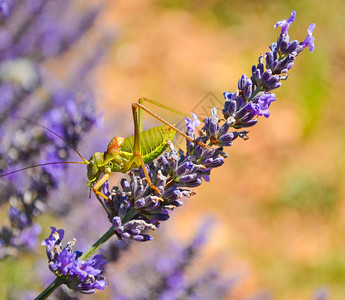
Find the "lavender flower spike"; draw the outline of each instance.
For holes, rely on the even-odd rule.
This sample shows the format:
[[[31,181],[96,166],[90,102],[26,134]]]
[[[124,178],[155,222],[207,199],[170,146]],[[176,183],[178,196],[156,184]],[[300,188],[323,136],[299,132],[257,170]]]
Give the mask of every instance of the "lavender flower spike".
[[[103,273],[103,266],[108,262],[102,259],[101,255],[97,255],[92,259],[86,260],[86,261],[78,259],[82,254],[81,252],[72,250],[75,243],[75,239],[67,243],[66,247],[62,248],[62,240],[64,236],[64,230],[60,229],[57,231],[55,227],[51,227],[51,235],[40,244],[45,245],[48,259],[49,269],[58,277],[63,277],[65,281],[64,282],[69,288],[77,292],[89,294],[94,293],[96,289],[104,290],[106,283]]]
[[[141,168],[132,170],[129,174],[130,179],[122,179],[121,187],[115,186],[109,196],[109,201],[104,202],[109,219],[118,238],[126,240],[147,241],[153,239],[146,232],[147,228],[153,230],[159,227],[160,222],[168,220],[170,212],[183,204],[182,198],[191,196],[195,194],[194,189],[205,181],[209,181],[211,172],[215,168],[221,167],[228,156],[223,149],[232,145],[233,141],[239,137],[248,140],[248,131],[238,129],[254,126],[260,116],[269,117],[270,113],[269,109],[272,102],[276,101],[276,94],[270,92],[280,87],[283,80],[287,79],[287,73],[292,67],[296,58],[308,45],[311,50],[315,39],[311,36],[314,25],[309,26],[308,36],[301,44],[297,40],[289,41],[288,28],[294,22],[296,14],[293,10],[289,19],[278,22],[275,27],[282,26],[282,31],[277,42],[272,44],[266,55],[260,55],[257,65],[252,66],[252,74],[250,78],[243,74],[238,82],[238,90],[234,93],[224,92],[225,103],[222,112],[224,117],[219,117],[217,107],[212,108],[210,116],[205,118],[200,131],[195,130],[201,123],[194,114],[192,119],[186,117],[186,135],[190,137],[196,141],[186,141],[186,151],[176,151],[171,142],[166,153],[146,165],[147,170],[153,185],[159,188],[160,194],[155,193],[150,187]],[[204,148],[202,144],[209,146]]]

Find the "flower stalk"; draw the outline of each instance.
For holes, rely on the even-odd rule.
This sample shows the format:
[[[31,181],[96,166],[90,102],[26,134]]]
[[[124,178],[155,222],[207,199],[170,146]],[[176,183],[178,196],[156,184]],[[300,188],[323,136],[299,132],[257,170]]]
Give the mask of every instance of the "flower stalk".
[[[90,258],[101,246],[105,243],[115,234],[113,225],[111,226],[108,231],[93,244],[80,258],[82,260],[86,260]]]
[[[34,299],[37,300],[42,300],[46,299],[60,286],[65,283],[66,278],[60,277],[56,277],[54,281],[40,294]]]

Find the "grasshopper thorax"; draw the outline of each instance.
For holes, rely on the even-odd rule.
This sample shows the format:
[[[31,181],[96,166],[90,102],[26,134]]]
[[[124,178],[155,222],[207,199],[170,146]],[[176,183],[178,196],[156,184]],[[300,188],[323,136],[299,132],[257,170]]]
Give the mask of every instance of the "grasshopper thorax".
[[[124,141],[124,138],[122,137],[114,137],[110,142],[108,145],[107,150],[107,154],[110,155],[117,155]]]

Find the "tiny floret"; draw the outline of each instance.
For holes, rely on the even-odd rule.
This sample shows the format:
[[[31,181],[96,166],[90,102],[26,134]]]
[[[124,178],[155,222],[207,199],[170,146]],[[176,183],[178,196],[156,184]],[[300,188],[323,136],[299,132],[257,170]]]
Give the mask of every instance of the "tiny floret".
[[[309,47],[309,51],[312,52],[314,51],[315,45],[314,46],[315,37],[312,36],[313,30],[314,30],[316,26],[315,23],[313,23],[309,26],[308,30],[308,34],[304,41],[301,44],[304,48]]]
[[[287,20],[282,20],[277,22],[274,26],[274,28],[277,28],[279,25],[281,28],[281,34],[288,34],[288,30],[290,25],[295,21],[296,13],[297,12],[293,10],[289,19]]]
[[[189,130],[194,131],[196,127],[198,127],[200,124],[201,123],[198,119],[197,115],[193,113],[192,114],[192,119],[188,118],[186,118],[186,125],[188,129]]]

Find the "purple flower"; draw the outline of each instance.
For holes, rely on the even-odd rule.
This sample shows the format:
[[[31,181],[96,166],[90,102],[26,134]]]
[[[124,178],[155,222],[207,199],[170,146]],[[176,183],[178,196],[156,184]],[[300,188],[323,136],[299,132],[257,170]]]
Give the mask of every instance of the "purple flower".
[[[297,12],[293,10],[289,19],[287,20],[282,20],[277,22],[274,26],[274,28],[277,28],[278,26],[282,27],[281,30],[281,34],[288,34],[288,30],[290,25],[295,21],[296,13]]]
[[[313,53],[314,47],[314,42],[315,38],[311,35],[315,27],[314,23],[309,26],[308,30],[308,34],[304,41],[300,43],[296,40],[290,42],[288,33],[288,29],[290,25],[295,21],[296,12],[292,11],[290,18],[287,20],[278,21],[274,27],[282,26],[281,33],[276,44],[271,45],[271,50],[274,51],[278,50],[279,54],[283,57],[288,55],[292,56],[288,59],[294,59],[301,51],[307,47],[309,47],[309,51]]]
[[[96,289],[104,289],[106,286],[106,282],[103,276],[103,268],[107,261],[102,259],[101,255],[96,255],[93,259],[81,260],[79,258],[82,254],[81,252],[72,250],[76,240],[74,239],[67,243],[66,247],[62,248],[62,240],[64,236],[64,230],[60,229],[57,231],[55,227],[51,227],[51,235],[40,244],[45,245],[49,264],[49,269],[57,276],[66,276],[65,282],[68,287],[75,291],[83,293],[94,293]]]
[[[77,253],[68,251],[68,249],[64,248],[58,255],[56,261],[49,264],[50,269],[55,273],[56,272],[59,274],[63,275],[67,275],[70,270],[73,266],[73,262],[74,262],[76,258],[76,254]]]
[[[267,118],[269,117],[270,113],[268,109],[270,105],[270,103],[276,100],[275,98],[275,94],[265,93],[263,93],[257,101],[257,103],[249,103],[246,107],[245,105],[245,109],[253,114],[253,115],[264,116]]]
[[[147,222],[143,220],[133,220],[129,221],[124,224],[122,224],[122,220],[118,217],[114,217],[112,223],[117,234],[120,239],[131,239],[142,242],[152,240],[152,239],[153,238],[148,235],[143,233],[146,229],[156,230],[156,226]]]
[[[102,259],[101,255],[96,255],[93,259],[86,261],[79,260],[75,260],[73,264],[69,270],[70,275],[75,275],[80,277],[81,281],[85,281],[88,275],[89,276],[95,276],[100,274],[101,273],[101,269],[107,262],[108,261]]]
[[[64,236],[64,230],[62,229],[56,230],[56,228],[55,227],[51,227],[51,232],[50,236],[46,239],[42,241],[41,245],[46,247],[46,253],[50,262],[51,260],[52,262],[56,261],[58,256],[61,251],[61,242]]]
[[[301,44],[302,47],[303,45],[303,48],[309,47],[309,51],[312,52],[314,51],[315,45],[314,46],[315,37],[312,36],[312,33],[316,26],[315,23],[313,23],[309,26],[308,30],[308,34],[304,41]]]
[[[274,27],[276,28],[281,25],[281,35],[285,35],[287,36],[280,39],[287,41],[286,42],[287,44],[289,39],[288,36],[288,30],[290,25],[295,21],[296,13],[295,11],[292,11],[290,18],[287,20],[278,21],[275,25]],[[305,48],[308,47],[310,52],[313,52],[314,48],[314,43],[315,37],[312,36],[312,33],[315,28],[316,25],[314,23],[309,26],[308,30],[308,34],[304,41],[299,45],[303,47],[302,48],[299,52]],[[295,41],[290,42],[296,47],[297,46]],[[290,48],[290,52],[293,52],[291,51],[291,46]]]
[[[192,119],[188,118],[185,119],[186,123],[187,130],[190,131],[194,132],[195,131],[195,127],[196,129],[200,124],[201,123],[198,119],[197,115],[193,113],[192,114]]]
[[[64,237],[64,230],[62,229],[58,229],[58,230],[54,227],[51,226],[51,233],[48,238],[42,241],[41,244],[42,246],[46,246],[50,248],[52,248],[58,240],[62,240]]]

